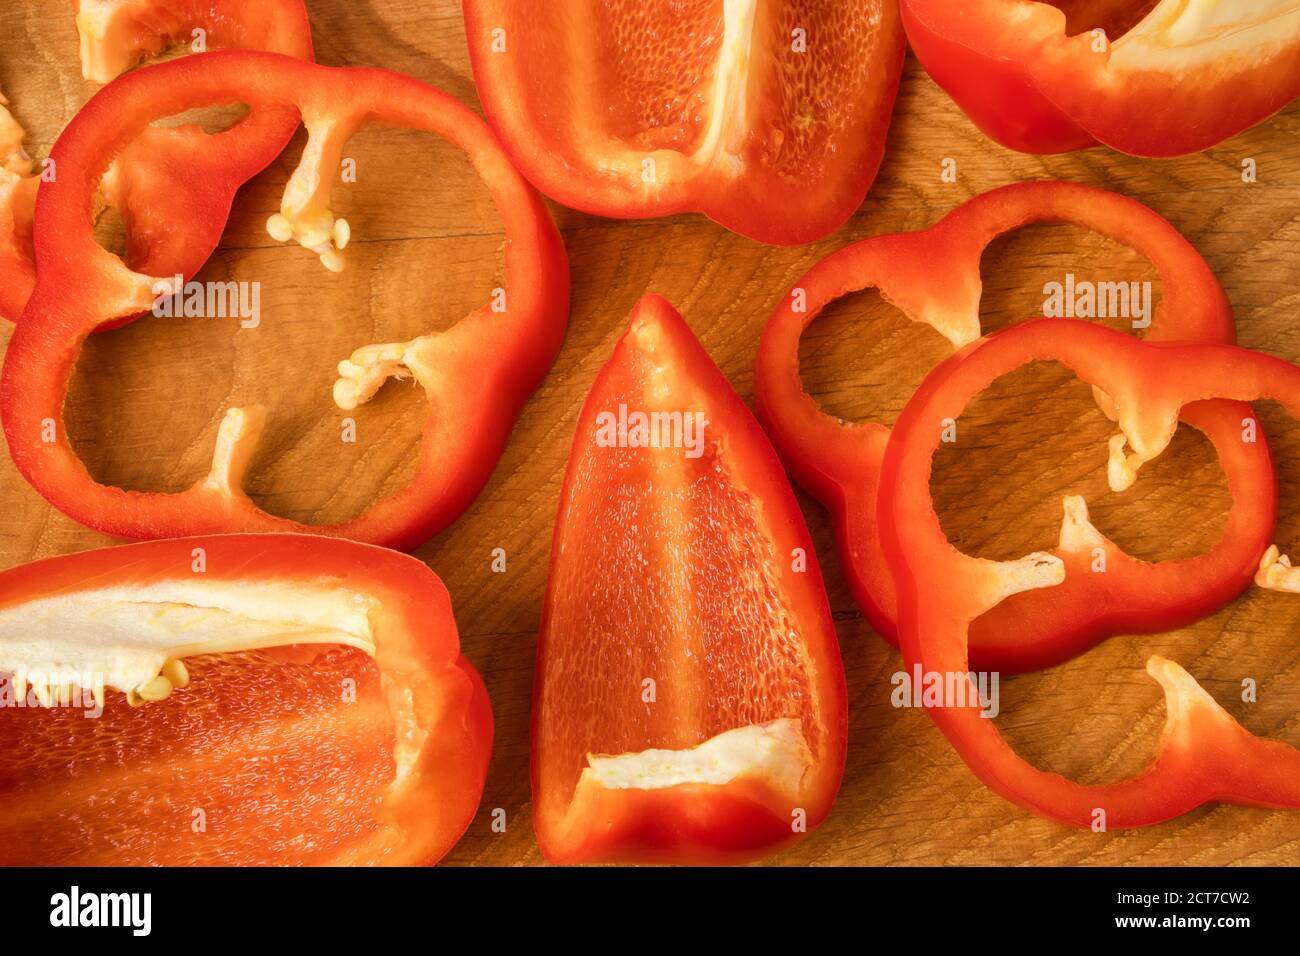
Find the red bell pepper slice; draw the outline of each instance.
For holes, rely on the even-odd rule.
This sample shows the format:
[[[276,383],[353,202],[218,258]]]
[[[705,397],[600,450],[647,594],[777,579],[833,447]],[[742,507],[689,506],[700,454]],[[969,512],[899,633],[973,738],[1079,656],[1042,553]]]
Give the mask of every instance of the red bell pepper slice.
[[[746,0],[684,4],[672,0],[626,3],[537,3],[532,0],[463,0],[466,30],[477,88],[485,113],[521,171],[545,194],[574,209],[615,218],[656,217],[697,210],[734,232],[772,244],[800,244],[824,237],[842,225],[862,203],[881,161],[906,47],[896,4],[890,0],[832,4]]]
[[[535,677],[532,740],[534,826],[543,853],[553,862],[626,861],[714,863],[756,858],[793,842],[828,815],[844,770],[847,718],[844,678],[833,623],[811,540],[779,461],[747,408],[669,302],[648,294],[633,309],[630,327],[599,374],[579,417],[555,530]]]
[[[494,467],[518,413],[557,355],[568,318],[568,270],[562,241],[540,197],[513,168],[488,127],[461,104],[419,81],[392,72],[366,68],[327,68],[266,52],[223,51],[161,63],[126,74],[96,94],[63,133],[53,149],[60,176],[42,190],[35,223],[39,271],[37,287],[8,347],[0,384],[0,406],[12,457],[25,478],[51,503],[83,524],[117,536],[141,538],[239,531],[312,531],[405,549],[416,545],[451,523],[474,498]],[[350,231],[329,210],[329,191],[342,146],[356,128],[373,120],[437,133],[465,150],[488,186],[505,226],[505,288],[451,329],[406,342],[365,346],[339,365],[335,403],[347,410],[368,400],[388,377],[416,377],[430,403],[414,478],[408,484],[344,523],[313,528],[261,511],[239,486],[266,417],[263,408],[229,409],[218,434],[212,473],[185,492],[170,494],[127,491],[94,482],[76,455],[60,422],[67,384],[83,339],[107,320],[127,318],[151,306],[159,279],[131,271],[94,241],[88,214],[96,177],[105,160],[154,118],[232,98],[254,107],[296,106],[310,134],[303,159],[287,186],[281,212],[268,225],[275,234],[294,235],[336,267]]]
[[[282,152],[299,125],[294,109],[278,106],[256,111],[229,128],[211,136],[196,125],[144,129],[118,152],[100,184],[105,202],[119,210],[127,233],[126,263],[135,271],[159,276],[192,275],[204,264],[221,237],[236,190]],[[105,84],[143,58],[176,43],[193,44],[198,29],[206,48],[232,47],[262,49],[310,60],[313,55],[310,26],[301,0],[73,0],[81,43],[82,72],[87,79]],[[28,161],[0,169],[0,317],[18,320],[36,283],[31,227],[39,176]],[[4,135],[0,130],[0,167],[4,167]],[[0,107],[0,128],[8,114]]]
[[[901,0],[902,18],[913,50],[934,81],[944,88],[982,131],[1006,147],[1033,153],[1058,153],[1101,143],[1131,155],[1156,157],[1177,156],[1206,149],[1266,119],[1300,94],[1300,12],[1290,0],[1100,0],[1096,2],[1048,3],[1025,0]]]
[[[51,558],[0,572],[0,662],[4,747],[0,757],[0,865],[395,864],[435,862],[455,844],[476,813],[487,771],[493,731],[490,703],[478,673],[462,655],[448,594],[437,576],[419,561],[384,549],[310,535],[219,535],[152,542]]]
[[[1214,397],[1239,400],[1277,399],[1293,417],[1300,414],[1300,368],[1269,356],[1224,344],[1149,344],[1098,325],[1053,317],[1019,324],[977,341],[937,367],[898,417],[883,461],[879,509],[883,545],[898,584],[900,641],[908,666],[963,687],[970,676],[966,645],[970,623],[1010,594],[1037,588],[1055,589],[1077,572],[1055,556],[1039,552],[1009,563],[977,559],[957,551],[943,533],[928,490],[933,454],[941,439],[940,419],[958,417],[971,399],[998,377],[1035,359],[1060,362],[1113,401],[1121,434],[1112,441],[1112,473],[1131,480],[1140,466],[1162,452],[1174,434],[1183,405]],[[1186,671],[1164,657],[1152,656],[1146,670],[1165,690],[1167,717],[1156,758],[1140,776],[1088,787],[1032,766],[1012,750],[971,698],[925,701],[929,713],[973,772],[997,793],[1042,816],[1077,826],[1131,827],[1159,823],[1211,801],[1277,808],[1300,808],[1300,749],[1249,734]],[[1258,584],[1276,589],[1300,591],[1300,573],[1271,546],[1259,562]],[[1189,573],[1189,561],[1166,562]]]
[[[794,478],[832,511],[846,580],[859,606],[877,632],[897,645],[897,591],[882,549],[876,517],[880,467],[891,430],[877,423],[851,424],[825,414],[803,390],[798,367],[798,341],[804,329],[830,300],[872,286],[913,320],[928,323],[959,348],[979,337],[980,257],[997,235],[1032,222],[1064,222],[1085,226],[1139,251],[1153,261],[1161,277],[1162,299],[1146,334],[1149,340],[1234,341],[1234,328],[1229,303],[1207,264],[1169,223],[1145,206],[1117,194],[1065,182],[1028,182],[996,189],[963,204],[927,230],[870,238],[838,251],[814,266],[775,309],[762,338],[756,372],[757,413]],[[1276,487],[1268,445],[1261,434],[1253,445],[1240,442],[1241,420],[1253,414],[1238,403],[1216,402],[1188,409],[1187,421],[1210,437],[1226,472],[1234,503],[1222,539],[1213,549],[1190,562],[1150,564],[1130,557],[1090,525],[1082,498],[1067,498],[1058,555],[1074,569],[1087,571],[1099,546],[1113,574],[1076,573],[1052,592],[1021,594],[992,610],[971,628],[970,651],[974,665],[1013,674],[1065,661],[1113,634],[1161,631],[1188,624],[1223,606],[1249,585],[1259,551],[1271,540],[1276,514]]]

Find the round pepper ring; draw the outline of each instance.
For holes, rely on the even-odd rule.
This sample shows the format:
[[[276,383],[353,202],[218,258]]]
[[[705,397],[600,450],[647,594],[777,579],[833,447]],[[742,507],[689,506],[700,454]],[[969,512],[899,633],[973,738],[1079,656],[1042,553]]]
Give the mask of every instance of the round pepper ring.
[[[1158,270],[1164,292],[1147,331],[1147,340],[1235,341],[1230,304],[1208,265],[1174,227],[1147,206],[1114,193],[1065,182],[1041,181],[1004,186],[969,200],[927,230],[868,238],[840,250],[817,263],[778,304],[765,328],[758,355],[755,384],[757,413],[793,478],[831,511],[845,576],[856,602],[876,632],[897,646],[896,587],[882,549],[876,517],[881,465],[891,430],[878,423],[847,423],[824,412],[802,386],[798,361],[799,336],[827,304],[841,296],[873,287],[910,319],[931,325],[959,349],[980,337],[980,255],[995,237],[1033,222],[1070,223],[1088,228],[1145,254]],[[1213,549],[1177,569],[1132,558],[1090,524],[1082,497],[1066,498],[1058,555],[1072,567],[1087,571],[1100,548],[1111,574],[1075,574],[1049,595],[1028,593],[1006,602],[974,624],[969,642],[973,664],[1011,674],[1038,669],[1067,660],[1113,634],[1167,630],[1197,620],[1226,603],[1248,586],[1258,554],[1270,541],[1276,517],[1276,487],[1271,456],[1264,437],[1247,446],[1238,440],[1242,420],[1254,416],[1248,405],[1213,401],[1187,409],[1186,420],[1205,433],[1215,447],[1234,497],[1223,536]]]
[[[1112,440],[1113,461],[1129,475],[1162,452],[1174,434],[1182,407],[1209,398],[1277,399],[1293,417],[1300,415],[1300,368],[1263,354],[1224,344],[1151,344],[1088,322],[1056,318],[1027,321],[980,340],[938,365],[898,418],[883,461],[879,507],[883,548],[897,577],[899,634],[907,664],[926,673],[972,678],[966,653],[970,623],[1012,594],[1045,588],[1048,595],[1077,573],[1057,556],[1040,552],[1006,563],[975,558],[958,551],[943,533],[928,490],[933,456],[941,440],[942,419],[958,417],[971,399],[1000,376],[1036,359],[1059,362],[1112,399],[1121,433]],[[1115,783],[1085,786],[1032,766],[1012,750],[969,692],[963,700],[925,701],[929,713],[970,768],[995,792],[1043,816],[1075,826],[1130,827],[1158,823],[1211,801],[1277,808],[1300,808],[1300,749],[1246,732],[1181,666],[1153,655],[1146,670],[1165,690],[1167,717],[1156,758],[1141,775]],[[1257,584],[1273,589],[1300,591],[1300,572],[1271,546],[1258,563]],[[1201,586],[1208,584],[1190,559],[1161,565]]]
[[[38,283],[9,345],[0,382],[0,409],[11,454],[21,473],[50,503],[85,525],[122,537],[151,538],[239,531],[313,531],[403,549],[415,546],[450,523],[474,499],[494,466],[521,407],[541,380],[560,349],[569,311],[568,267],[561,238],[540,196],[512,167],[494,134],[471,110],[419,80],[381,69],[324,67],[268,52],[223,51],[161,63],[127,74],[95,94],[53,147],[60,176],[40,192],[36,212]],[[336,269],[351,230],[329,210],[329,192],[345,141],[363,123],[374,121],[436,133],[465,151],[487,186],[505,227],[505,288],[450,329],[405,342],[364,346],[340,364],[334,399],[345,410],[369,399],[388,377],[415,377],[430,402],[414,476],[408,484],[344,523],[310,528],[259,509],[239,486],[266,418],[262,408],[229,409],[219,430],[210,475],[176,494],[129,492],[95,482],[73,450],[60,419],[69,379],[84,338],[105,322],[149,310],[162,279],[133,272],[97,244],[90,227],[91,196],[110,159],[153,120],[197,107],[234,100],[252,107],[293,106],[310,134],[301,162],[288,182],[280,211],[267,225],[275,238],[296,238]]]

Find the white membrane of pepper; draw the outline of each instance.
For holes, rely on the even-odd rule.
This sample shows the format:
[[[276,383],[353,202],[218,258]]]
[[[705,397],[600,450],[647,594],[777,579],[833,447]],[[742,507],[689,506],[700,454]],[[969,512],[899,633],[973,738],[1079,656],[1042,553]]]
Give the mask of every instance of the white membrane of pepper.
[[[1121,400],[1108,399],[1101,405],[1110,418],[1112,411],[1121,431],[1109,439],[1107,472],[1109,488],[1117,493],[1126,490],[1136,481],[1138,471],[1143,464],[1156,458],[1167,448],[1178,427],[1179,407],[1156,406],[1135,396],[1127,396]],[[1108,411],[1107,402],[1112,406]]]
[[[1019,559],[1000,561],[978,558],[956,551],[961,560],[968,584],[966,589],[972,605],[967,611],[973,619],[1010,597],[1021,592],[1056,586],[1064,582],[1066,575],[1065,563],[1058,555],[1046,552],[1034,552]],[[1058,547],[1061,552],[1073,554],[1105,546],[1106,540],[1090,521],[1084,497],[1073,495],[1062,498],[1063,514]]]
[[[722,732],[694,747],[680,750],[651,748],[643,751],[616,755],[587,754],[588,767],[583,770],[578,786],[589,785],[612,789],[656,790],[688,784],[723,785],[739,779],[749,778],[762,780],[779,796],[794,805],[798,800],[804,775],[812,765],[812,755],[803,735],[800,720],[793,718],[779,719]]]
[[[132,703],[166,698],[174,686],[185,686],[189,678],[181,660],[195,655],[228,653],[294,644],[337,644],[357,648],[372,656],[376,652],[370,614],[379,605],[375,599],[341,587],[242,582],[234,583],[170,580],[150,584],[102,588],[45,597],[0,608],[0,673],[94,675],[101,685],[125,692]],[[59,694],[59,688],[34,688],[41,699]]]
[[[701,165],[715,165],[718,158],[729,159],[734,170],[738,172],[742,165],[739,155],[744,147],[749,128],[746,97],[753,45],[753,31],[758,0],[724,0],[723,9],[724,22],[719,56],[714,73],[709,124],[691,160]]]
[[[1177,411],[1156,415],[1148,409],[1146,420],[1158,423],[1154,428],[1147,427],[1145,438],[1139,438],[1141,431],[1136,428],[1136,416],[1130,417],[1126,427],[1126,417],[1121,411],[1117,415],[1122,431],[1109,439],[1108,483],[1113,491],[1126,491],[1136,480],[1138,471],[1142,464],[1153,459],[1163,452],[1177,427]],[[1293,568],[1290,559],[1273,544],[1261,557],[1254,579],[1256,585],[1264,589],[1300,593],[1300,569]],[[1129,444],[1135,449],[1131,454],[1125,451]]]
[[[304,114],[303,121],[308,137],[301,159],[286,185],[279,212],[267,220],[267,231],[278,243],[293,240],[317,254],[329,271],[340,272],[345,267],[342,252],[350,242],[351,230],[347,220],[335,217],[330,207],[330,184],[333,171],[339,168],[345,143],[355,130],[356,122],[351,116],[339,117]]]
[[[149,5],[135,0],[77,0],[75,21],[79,40],[79,55],[83,79],[106,85],[141,59],[141,51],[135,43],[141,13],[148,13],[143,8]]]
[[[1121,72],[1160,72],[1180,74],[1203,63],[1244,58],[1248,64],[1287,47],[1300,37],[1300,3],[1295,0],[1162,0],[1143,20],[1111,44],[1108,67]]]

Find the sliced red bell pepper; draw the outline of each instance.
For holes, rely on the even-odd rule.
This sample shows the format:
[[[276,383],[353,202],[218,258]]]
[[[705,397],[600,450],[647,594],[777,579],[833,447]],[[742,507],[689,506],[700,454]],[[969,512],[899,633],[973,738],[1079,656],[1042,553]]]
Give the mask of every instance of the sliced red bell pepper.
[[[196,125],[145,129],[118,150],[101,183],[102,200],[119,210],[127,235],[126,263],[135,271],[158,276],[191,275],[203,265],[221,237],[236,190],[280,154],[298,127],[298,113],[290,107],[274,106],[257,110],[226,130],[210,135]],[[213,50],[226,47],[262,49],[310,60],[313,55],[310,26],[301,0],[74,0],[84,78],[105,84],[146,57],[177,43]],[[39,177],[29,164],[0,173],[0,317],[18,320],[35,286],[35,266],[30,227]],[[57,164],[45,175],[58,178]]]
[[[694,210],[749,238],[776,244],[799,244],[819,239],[841,226],[860,205],[879,168],[906,48],[896,5],[892,0],[862,0],[849,4],[810,4],[793,0],[682,3],[672,0],[632,3],[537,3],[530,0],[463,0],[466,30],[477,89],[485,112],[520,169],[543,193],[575,209],[616,218],[656,217]]]
[[[449,597],[439,578],[419,561],[384,549],[308,535],[216,535],[146,543],[52,558],[0,572],[0,728],[0,865],[432,864],[454,845],[476,814],[487,771],[493,731],[490,703],[478,673],[461,654]]]
[[[599,374],[579,417],[555,530],[535,677],[532,740],[534,826],[543,853],[553,862],[626,861],[714,863],[756,858],[796,840],[828,815],[843,773],[847,719],[844,679],[833,623],[811,540],[780,463],[747,408],[667,300],[647,294],[633,310],[630,327]]]
[[[1175,156],[1204,150],[1262,121],[1300,95],[1300,11],[1291,0],[1117,0],[1048,3],[1023,0],[901,0],[902,17],[911,46],[930,75],[986,134],[1008,148],[1035,153],[1063,152],[1101,143],[1131,155],[1158,157]]]
[[[826,304],[840,296],[873,287],[911,319],[930,324],[959,348],[980,336],[980,258],[995,236],[1032,222],[1066,222],[1090,228],[1147,256],[1160,272],[1162,297],[1146,335],[1149,340],[1233,341],[1234,331],[1229,303],[1207,264],[1169,223],[1145,206],[1117,194],[1065,182],[1029,182],[996,189],[958,207],[929,230],[870,238],[842,249],[814,266],[775,309],[761,341],[755,379],[758,415],[795,480],[832,510],[845,575],[856,601],[876,631],[896,645],[896,586],[884,559],[876,516],[880,466],[890,432],[883,424],[848,424],[823,412],[803,389],[797,365],[800,334]],[[1165,630],[1195,621],[1228,602],[1248,586],[1259,551],[1271,540],[1276,514],[1276,488],[1269,448],[1261,433],[1253,445],[1240,442],[1241,419],[1252,416],[1250,408],[1228,401],[1189,408],[1187,420],[1212,440],[1227,475],[1234,502],[1222,539],[1212,550],[1190,562],[1151,564],[1128,556],[1089,524],[1082,498],[1067,498],[1058,555],[1074,568],[1089,569],[1100,546],[1111,574],[1074,574],[1051,592],[1018,595],[977,621],[971,630],[970,653],[976,666],[1012,673],[1058,664],[1114,634]]]
[[[419,81],[380,69],[328,68],[270,53],[223,51],[169,61],[128,73],[100,91],[68,126],[54,147],[60,177],[43,189],[36,213],[38,284],[5,355],[0,404],[12,458],[29,482],[56,507],[84,524],[118,536],[142,538],[236,531],[312,531],[401,548],[413,547],[452,522],[474,498],[493,468],[518,413],[559,352],[568,314],[568,270],[562,241],[541,199],[510,164],[490,129],[461,104]],[[60,420],[69,377],[84,337],[107,321],[129,317],[151,306],[160,279],[131,271],[96,243],[89,222],[90,199],[103,161],[157,117],[232,98],[259,108],[296,106],[310,134],[302,161],[287,186],[281,212],[268,224],[274,235],[295,235],[336,268],[350,231],[329,209],[329,193],[340,150],[356,128],[371,120],[431,131],[464,149],[489,188],[505,226],[505,288],[452,328],[407,342],[365,346],[341,363],[333,398],[346,410],[370,399],[388,377],[415,376],[430,401],[414,478],[406,486],[341,524],[311,528],[261,511],[239,486],[266,417],[263,408],[229,409],[218,433],[211,475],[177,494],[129,492],[94,482],[72,448]]]
[[[908,665],[926,674],[970,680],[967,645],[970,623],[1012,594],[1042,587],[1050,594],[1080,572],[1052,554],[1036,553],[1010,563],[977,559],[957,551],[943,533],[928,490],[933,454],[941,439],[941,419],[958,417],[971,399],[995,379],[1033,360],[1058,361],[1112,400],[1121,434],[1112,441],[1111,484],[1131,482],[1141,464],[1159,455],[1173,436],[1182,406],[1208,399],[1277,399],[1292,416],[1300,415],[1300,367],[1231,345],[1148,344],[1106,328],[1070,319],[1042,319],[1019,324],[973,343],[935,369],[898,418],[883,461],[879,510],[884,551],[898,582],[900,642]],[[1165,687],[1167,718],[1156,758],[1141,775],[1114,783],[1085,786],[1033,767],[1011,749],[973,699],[925,701],[929,713],[971,769],[997,793],[1043,816],[1077,826],[1116,828],[1158,823],[1211,801],[1280,808],[1300,808],[1300,749],[1249,734],[1176,663],[1153,655],[1146,670]],[[1265,587],[1300,591],[1300,575],[1274,547],[1260,553],[1258,582]],[[1195,578],[1194,560],[1162,564]]]

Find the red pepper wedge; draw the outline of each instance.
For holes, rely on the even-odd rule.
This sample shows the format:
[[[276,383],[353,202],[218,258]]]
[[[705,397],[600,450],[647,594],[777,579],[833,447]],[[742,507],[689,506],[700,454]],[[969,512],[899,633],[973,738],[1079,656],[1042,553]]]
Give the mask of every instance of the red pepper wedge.
[[[1202,151],[1266,119],[1300,94],[1300,10],[1286,0],[1258,0],[1252,3],[1205,0],[1112,0],[1048,3],[1029,0],[901,0],[902,17],[911,46],[928,73],[987,135],[1006,147],[1032,153],[1059,153],[1101,143],[1134,156],[1167,157]]]
[[[756,858],[787,845],[818,824],[831,808],[843,772],[847,733],[846,691],[835,632],[812,542],[779,461],[743,402],[668,301],[648,294],[634,308],[628,330],[597,378],[579,416],[555,530],[535,673],[532,738],[534,826],[542,852],[553,862],[634,861],[722,863]]]
[[[796,245],[822,238],[841,226],[863,201],[881,162],[906,47],[896,5],[892,0],[823,4],[799,0],[724,0],[535,3],[530,0],[463,0],[466,30],[477,89],[485,112],[519,168],[543,193],[572,208],[612,218],[657,217],[696,210],[734,232],[765,243]]]
[[[0,671],[6,706],[0,710],[0,865],[415,864],[435,862],[457,842],[477,811],[490,757],[493,727],[487,691],[473,666],[462,656],[448,594],[437,576],[413,557],[348,541],[290,534],[212,536],[143,543],[50,558],[0,572]]]
[[[1055,317],[1021,323],[977,341],[936,367],[896,421],[883,461],[879,507],[882,541],[899,589],[899,634],[907,665],[927,675],[969,675],[967,636],[970,623],[1010,594],[1036,588],[1054,589],[1076,572],[1052,554],[1036,553],[1009,563],[974,558],[956,550],[943,533],[928,490],[933,454],[940,441],[942,418],[956,418],[976,394],[1001,375],[1034,360],[1058,361],[1113,401],[1121,434],[1112,441],[1112,474],[1131,480],[1142,463],[1159,455],[1173,436],[1182,406],[1211,398],[1243,401],[1276,398],[1292,416],[1300,415],[1300,368],[1269,356],[1225,344],[1149,344],[1098,325]],[[1156,758],[1140,776],[1089,787],[1036,768],[1015,753],[976,706],[956,700],[926,702],[928,712],[973,772],[997,793],[1042,816],[1075,826],[1117,828],[1159,823],[1211,801],[1277,808],[1300,808],[1300,749],[1253,736],[1231,717],[1177,664],[1153,655],[1146,668],[1165,690],[1167,717]],[[1258,561],[1257,583],[1270,588],[1300,591],[1300,574],[1271,546]],[[1164,565],[1187,568],[1188,562],[1172,561]]]
[[[145,67],[125,75],[98,92],[67,128],[52,150],[61,173],[40,192],[35,221],[39,274],[37,287],[9,344],[0,381],[0,407],[12,457],[22,474],[47,500],[74,519],[107,533],[134,539],[241,531],[311,531],[404,549],[416,546],[449,524],[471,503],[491,472],[517,415],[558,354],[568,317],[568,268],[562,241],[540,197],[512,167],[489,128],[461,104],[417,80],[381,69],[329,68],[266,52],[220,51]],[[335,268],[351,230],[328,209],[332,177],[320,169],[336,167],[340,151],[354,129],[376,120],[437,133],[465,150],[486,183],[505,225],[505,289],[450,329],[407,342],[365,346],[340,364],[334,402],[346,410],[368,400],[388,377],[414,375],[430,400],[415,474],[410,483],[346,522],[312,528],[262,511],[238,487],[266,418],[262,408],[229,409],[218,433],[212,473],[185,492],[169,494],[126,491],[94,482],[72,448],[60,420],[67,384],[83,339],[106,321],[132,316],[151,305],[159,279],[132,272],[95,242],[87,213],[97,174],[107,159],[154,118],[233,97],[255,107],[293,105],[301,112],[310,137],[301,163],[289,181],[281,211],[267,225],[281,239],[294,235]]]
[[[832,254],[812,268],[774,310],[761,341],[756,371],[757,414],[793,477],[832,511],[845,575],[857,603],[877,633],[897,645],[897,588],[884,558],[876,516],[881,464],[891,430],[877,423],[851,424],[827,415],[803,389],[798,366],[798,341],[805,327],[834,299],[872,286],[913,320],[929,324],[960,348],[980,336],[980,255],[996,236],[1032,222],[1065,222],[1089,228],[1147,255],[1159,272],[1163,294],[1146,334],[1148,340],[1233,341],[1235,333],[1229,303],[1207,264],[1169,223],[1144,205],[1114,193],[1069,183],[1042,181],[1005,186],[969,200],[927,230],[869,238]],[[1269,448],[1263,436],[1251,446],[1239,442],[1240,421],[1253,413],[1239,403],[1219,402],[1189,407],[1186,420],[1211,438],[1227,475],[1234,502],[1220,543],[1192,562],[1174,566],[1134,560],[1090,525],[1082,498],[1067,498],[1058,555],[1074,569],[1086,572],[1094,559],[1093,548],[1103,548],[1110,574],[1076,573],[1050,592],[1018,594],[974,623],[970,639],[971,661],[978,667],[1016,673],[1061,663],[1114,634],[1162,631],[1198,620],[1235,597],[1249,585],[1258,554],[1272,536],[1276,515],[1276,487]]]
[[[293,108],[275,106],[257,110],[226,130],[210,135],[197,125],[144,129],[116,155],[102,182],[103,201],[119,210],[127,235],[126,263],[135,271],[160,276],[193,275],[209,257],[224,230],[235,191],[283,151],[299,125]],[[267,50],[309,60],[313,57],[310,26],[302,0],[74,0],[84,78],[106,84],[142,58],[181,42],[194,46],[198,30],[205,48],[237,47]],[[36,284],[31,225],[37,187],[43,175],[58,176],[58,166],[35,174],[30,161],[0,172],[0,317],[18,320]]]

